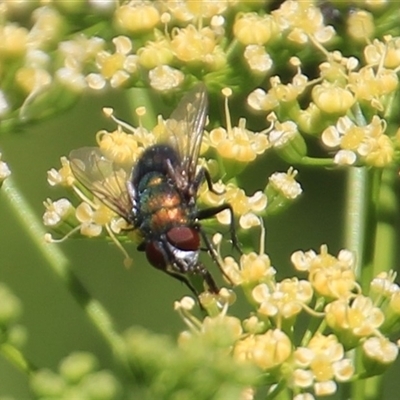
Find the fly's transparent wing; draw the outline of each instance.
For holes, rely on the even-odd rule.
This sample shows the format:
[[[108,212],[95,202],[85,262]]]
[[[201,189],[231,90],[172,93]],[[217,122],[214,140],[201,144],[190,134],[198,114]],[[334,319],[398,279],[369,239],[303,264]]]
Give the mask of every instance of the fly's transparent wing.
[[[130,171],[118,166],[103,155],[99,148],[93,147],[85,147],[71,151],[69,158],[71,170],[78,181],[109,208],[128,221],[131,213],[132,203],[128,193],[126,183],[130,176]]]
[[[171,115],[166,125],[168,138],[167,139],[168,143],[172,145],[178,152],[182,161],[182,171],[186,174],[185,178],[190,182],[195,178],[197,165],[208,109],[208,102],[206,86],[202,83],[194,87],[189,93],[185,95]]]

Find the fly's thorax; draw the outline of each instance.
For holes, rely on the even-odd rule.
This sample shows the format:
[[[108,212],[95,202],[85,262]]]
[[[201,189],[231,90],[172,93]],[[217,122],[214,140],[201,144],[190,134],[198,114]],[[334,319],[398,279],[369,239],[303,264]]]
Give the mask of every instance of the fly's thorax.
[[[169,165],[176,169],[180,164],[180,158],[176,150],[167,144],[156,144],[146,149],[142,154],[132,172],[131,182],[133,186],[139,186],[146,175],[153,173],[158,173],[163,176],[167,177],[169,173]]]
[[[165,175],[157,171],[150,171],[142,176],[138,182],[136,186],[136,195],[139,196],[139,202],[140,198],[145,192],[161,190],[167,186],[168,186],[168,182]]]

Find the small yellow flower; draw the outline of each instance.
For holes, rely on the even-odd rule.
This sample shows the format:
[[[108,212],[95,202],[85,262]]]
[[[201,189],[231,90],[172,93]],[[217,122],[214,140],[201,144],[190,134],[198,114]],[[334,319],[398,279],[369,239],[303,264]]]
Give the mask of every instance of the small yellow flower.
[[[74,91],[80,92],[88,86],[94,89],[99,89],[103,87],[105,81],[97,74],[90,74],[87,76],[88,71],[95,62],[96,58],[100,52],[104,51],[106,40],[95,36],[91,37],[87,37],[82,34],[78,34],[73,39],[60,42],[58,47],[58,51],[63,62],[59,69],[56,70],[55,75],[58,81],[68,88]]]
[[[71,203],[68,199],[63,198],[53,202],[49,198],[43,203],[46,209],[46,210],[43,216],[43,221],[44,225],[50,227],[54,227],[58,225],[67,219],[74,212],[74,208]]]
[[[80,70],[84,69],[84,66],[93,62],[98,54],[99,53],[104,50],[106,43],[104,39],[94,36],[88,37],[82,34],[78,34],[72,39],[61,42],[58,49],[64,61],[64,65],[66,68]]]
[[[263,211],[267,205],[267,199],[265,194],[260,191],[256,192],[251,196],[247,196],[243,189],[241,189],[232,183],[230,183],[226,186],[221,183],[213,185],[216,190],[223,194],[217,194],[208,190],[204,191],[207,185],[203,185],[203,190],[200,194],[200,200],[211,206],[216,206],[225,202],[230,204],[233,209],[234,214],[242,216],[250,212],[259,213]],[[225,225],[230,223],[230,212],[226,210],[216,215],[218,222]]]
[[[255,133],[245,128],[246,120],[244,119],[240,119],[239,126],[226,130],[223,128],[217,128],[212,130],[209,135],[210,141],[210,145],[215,148],[223,158],[232,159],[241,162],[251,162],[259,155],[269,148],[269,143],[266,135],[259,133]]]
[[[277,272],[271,265],[268,255],[264,254],[258,254],[254,252],[247,254],[243,254],[240,258],[240,265],[231,257],[227,257],[223,260],[222,267],[224,271],[230,279],[234,285],[247,285],[251,287],[262,282],[270,282]]]
[[[387,271],[379,273],[371,282],[369,295],[378,298],[389,298],[400,290],[399,286],[394,282],[397,274],[393,271]]]
[[[274,330],[270,329],[266,333],[258,335],[251,335],[243,339],[236,342],[233,351],[234,358],[243,362],[248,361],[253,363],[264,370],[268,370],[276,368],[289,359],[292,352],[292,344],[288,336],[283,332],[278,329]]]
[[[25,53],[27,49],[28,45],[28,37],[29,33],[27,29],[19,26],[15,24],[8,23],[0,27],[0,56],[6,58],[11,58],[22,57]]]
[[[154,2],[148,1],[133,0],[118,7],[114,14],[115,20],[119,27],[129,32],[140,33],[148,31],[154,28],[160,22],[160,14]]]
[[[375,71],[371,66],[367,65],[356,72],[350,72],[348,78],[349,86],[348,84],[349,89],[353,92],[357,100],[363,100],[370,101],[372,106],[380,111],[384,108],[381,100],[383,97],[396,91],[399,83],[398,77],[395,71],[382,67]]]
[[[99,131],[96,136],[99,147],[107,158],[118,163],[118,164],[133,165],[139,156],[142,150],[139,146],[137,138],[134,134],[128,134],[124,132],[120,126],[115,131],[111,132],[104,131]]]
[[[269,139],[272,146],[278,148],[283,147],[292,140],[299,134],[297,127],[297,124],[291,121],[280,122],[276,120],[272,129],[269,134]]]
[[[400,65],[400,37],[393,38],[389,35],[384,37],[385,43],[375,38],[372,43],[367,45],[364,50],[364,53],[367,64],[378,66],[383,65],[383,67],[390,69],[397,69]]]
[[[268,285],[263,283],[255,287],[252,292],[253,299],[259,304],[258,312],[263,315],[273,318],[279,321],[282,319],[289,319],[295,316],[301,312],[304,304],[308,304],[311,300],[313,295],[313,291],[310,283],[305,280],[299,280],[296,278],[288,278],[273,285]]]
[[[253,315],[249,318],[244,320],[243,323],[243,327],[246,333],[256,334],[261,333],[266,331],[266,325],[265,321],[261,320],[257,317],[257,316]]]
[[[264,46],[259,45],[255,44],[251,44],[246,46],[244,53],[244,57],[251,71],[258,73],[264,73],[270,70],[273,66],[273,62],[270,56],[265,50]]]
[[[239,14],[233,26],[233,34],[238,41],[245,45],[264,45],[272,38],[276,36],[278,32],[278,28],[273,18],[268,14],[261,16],[255,13],[247,13],[245,14]]]
[[[139,63],[145,68],[149,70],[161,65],[166,65],[170,64],[173,60],[173,54],[172,50],[170,46],[170,42],[164,37],[160,37],[155,41],[150,41],[146,43],[146,45],[138,49],[137,54]]]
[[[342,115],[347,113],[349,109],[354,105],[355,99],[353,95],[350,90],[337,86],[337,84],[333,84],[326,82],[322,83],[324,84],[314,86],[312,93],[312,97],[314,102],[320,110],[329,114],[337,114]]]
[[[118,36],[112,40],[116,50],[113,54],[107,51],[101,51],[96,58],[96,63],[99,73],[92,73],[87,76],[87,81],[90,87],[94,89],[102,89],[108,80],[113,88],[121,87],[137,70],[137,64],[138,56],[134,54],[130,54],[132,50],[132,44],[130,39],[125,36]]]
[[[295,101],[308,85],[308,78],[299,71],[294,77],[291,83],[286,84],[282,84],[279,76],[271,77],[270,81],[271,87],[267,93],[262,89],[256,89],[248,96],[248,103],[250,107],[257,111],[261,110],[268,111],[277,108],[281,103],[285,104]]]
[[[184,309],[182,310],[190,311],[194,308],[195,304],[195,300],[191,297],[187,296],[185,296],[179,301],[175,301],[174,305],[174,309],[177,310]]]
[[[363,126],[357,126],[348,116],[339,118],[336,126],[331,126],[324,130],[322,134],[322,140],[325,145],[329,147],[340,147],[340,149],[336,154],[334,160],[336,164],[352,164],[356,162],[358,156],[362,158],[367,164],[378,167],[382,167],[388,164],[392,161],[394,154],[394,146],[390,139],[384,134],[386,127],[386,121],[375,115],[370,124]]]
[[[66,157],[61,157],[60,161],[62,166],[59,170],[53,169],[49,170],[47,174],[47,179],[48,183],[52,186],[60,185],[62,186],[69,187],[73,185],[75,181],[75,177],[72,173],[70,166],[69,161]]]
[[[167,0],[163,2],[172,16],[180,21],[185,22],[189,22],[195,20],[199,18],[210,18],[214,16],[220,15],[226,11],[228,7],[232,7],[235,3],[231,3],[224,0],[215,0],[211,1],[207,0],[187,0],[183,2],[178,1],[174,0]]]
[[[184,80],[185,76],[180,70],[173,68],[167,65],[160,65],[149,71],[150,86],[155,89],[159,91],[167,91],[176,88],[180,86]]]
[[[192,25],[189,25],[185,28],[179,29],[177,28],[172,31],[171,49],[179,60],[186,62],[202,62],[211,64],[212,63],[217,44],[215,34],[210,28],[206,27],[199,29]]]
[[[307,346],[297,348],[294,353],[294,363],[296,368],[293,373],[293,378],[292,383],[294,387],[304,388],[308,388],[312,387],[317,395],[326,395],[333,394],[336,390],[337,386],[335,381],[343,382],[350,380],[354,373],[354,367],[349,359],[345,358],[344,348],[335,335],[331,335],[325,336],[320,333],[316,333]]]
[[[289,0],[282,3],[279,9],[272,12],[275,19],[282,30],[289,30],[288,39],[297,43],[303,44],[308,42],[311,39],[318,43],[325,43],[331,40],[335,34],[334,28],[331,26],[325,26],[323,16],[319,7],[312,6],[309,2],[302,2]]]
[[[220,313],[220,314],[214,317],[206,316],[202,323],[201,330],[201,334],[206,338],[215,336],[215,332],[224,332],[223,336],[227,343],[234,343],[239,339],[243,332],[241,320],[235,317],[224,315],[224,313]]]
[[[229,88],[225,88],[222,92],[225,97],[225,103],[226,129],[220,127],[212,130],[209,135],[210,146],[215,147],[219,154],[223,157],[229,159],[233,159],[240,162],[249,162],[254,160],[259,155],[264,153],[270,146],[267,137],[264,133],[256,133],[252,132],[246,128],[246,121],[243,117],[239,121],[238,127],[232,127],[230,112],[228,104],[228,98],[231,96],[232,92]]]
[[[392,142],[390,138],[383,134],[378,133],[378,135],[369,137],[369,138],[364,149],[361,149],[360,154],[365,156],[365,160],[367,164],[380,168],[385,167],[393,161],[394,153],[394,147]]]
[[[285,198],[289,200],[293,200],[297,198],[297,197],[301,195],[302,191],[301,185],[295,180],[298,172],[291,167],[290,167],[287,173],[276,172],[269,177],[269,183],[275,191]]]
[[[349,14],[347,21],[347,31],[350,37],[356,41],[365,42],[374,36],[375,31],[374,16],[369,12],[364,10],[358,9],[353,12]]]
[[[318,256],[313,250],[306,252],[298,251],[292,254],[291,260],[296,269],[300,271],[308,271],[309,275],[308,279],[317,293],[329,299],[334,298],[342,298],[346,299],[353,294],[353,292],[358,286],[355,275],[355,258],[353,254],[346,250],[341,250],[337,258],[329,254],[326,246],[321,246],[321,251]]]
[[[362,348],[366,357],[371,361],[376,362],[380,364],[387,365],[392,364],[397,358],[399,351],[398,346],[386,338],[381,336],[379,337],[375,337],[367,338],[363,344]]]
[[[378,329],[384,323],[384,314],[379,308],[375,307],[370,298],[358,294],[353,300],[338,299],[329,304],[325,307],[326,317],[326,322],[336,333],[340,337],[342,337],[342,343],[348,346],[353,346],[357,341],[363,337],[367,337],[376,334]]]
[[[76,208],[75,215],[77,219],[81,224],[80,231],[83,236],[93,237],[98,236],[102,233],[103,228],[106,224],[110,224],[112,219],[116,217],[115,213],[103,203],[96,199],[94,199],[94,208],[87,203],[83,202]]]

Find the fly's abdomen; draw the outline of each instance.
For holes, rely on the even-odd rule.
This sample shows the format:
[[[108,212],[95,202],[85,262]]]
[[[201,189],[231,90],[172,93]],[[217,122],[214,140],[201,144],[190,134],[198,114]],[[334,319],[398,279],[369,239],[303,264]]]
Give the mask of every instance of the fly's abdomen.
[[[188,210],[186,205],[182,203],[182,199],[176,189],[166,181],[165,177],[158,174],[147,174],[150,175],[143,178],[146,182],[146,188],[143,187],[143,182],[140,183],[142,190],[139,203],[139,215],[141,215],[141,221],[139,229],[142,230],[145,236],[159,234],[167,231],[171,227],[188,223]]]

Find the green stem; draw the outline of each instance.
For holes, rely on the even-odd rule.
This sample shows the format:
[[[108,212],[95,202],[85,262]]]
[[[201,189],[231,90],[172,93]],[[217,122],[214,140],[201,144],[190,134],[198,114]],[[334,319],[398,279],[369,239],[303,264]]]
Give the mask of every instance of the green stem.
[[[385,271],[387,272],[394,268],[397,242],[397,235],[396,224],[398,212],[398,203],[394,189],[396,181],[398,177],[397,171],[393,169],[388,169],[383,172],[381,186],[379,194],[377,210],[377,232],[375,246],[375,251],[373,277],[374,277],[381,272]]]
[[[335,167],[336,165],[333,160],[332,158],[316,158],[305,156],[301,158],[301,164],[314,167]]]
[[[130,106],[132,110],[136,110],[137,107],[145,107],[146,111],[146,114],[140,118],[142,125],[148,129],[152,129],[156,122],[157,116],[155,112],[154,101],[154,95],[152,98],[151,93],[148,89],[136,88],[131,88],[126,92],[126,96],[128,100]],[[138,126],[139,119],[137,115],[133,114],[132,122],[133,120],[133,126]]]
[[[33,373],[37,368],[29,361],[25,357],[21,352],[21,351],[12,345],[8,343],[3,343],[0,347],[0,351],[2,355],[21,371],[29,375]]]
[[[356,253],[357,261],[356,272],[364,293],[368,293],[369,286],[375,271],[374,262],[376,258],[377,219],[382,176],[382,171],[378,169],[368,169],[365,167],[354,167],[349,169],[347,185],[347,202],[346,206],[347,210],[346,216],[345,241],[346,248]],[[351,398],[355,400],[376,399],[380,398],[379,388],[383,379],[365,380],[358,379],[354,381],[349,389],[351,392]],[[366,121],[359,106],[355,105],[352,110],[358,126],[366,126]],[[361,349],[355,349],[354,362],[356,371],[362,370],[362,364]],[[342,394],[343,398],[347,398],[349,394],[344,390]]]
[[[369,285],[374,274],[374,261],[376,258],[375,250],[377,226],[377,213],[381,175],[381,170],[369,170],[365,167],[360,168],[351,168],[348,173],[347,190],[347,202],[345,247],[355,253],[357,257],[356,271],[364,293],[368,291]],[[351,386],[351,398],[355,400],[375,399],[379,398],[379,387],[382,381],[381,379],[375,379],[373,380],[358,380],[353,382]],[[357,372],[362,369],[361,351],[357,348],[354,360]],[[348,393],[343,390],[343,398],[348,398]]]
[[[364,253],[365,235],[367,207],[368,191],[368,174],[367,169],[363,167],[359,168],[349,168],[347,179],[347,187],[346,191],[347,195],[346,201],[345,236],[345,248],[352,251],[356,254],[356,271],[358,276],[360,276],[362,264],[364,265],[362,257]]]
[[[90,294],[71,270],[69,266],[69,262],[66,257],[56,245],[46,243],[44,239],[45,232],[44,227],[18,189],[12,178],[8,178],[4,183],[2,188],[2,192],[10,210],[18,220],[52,270],[64,283],[75,299],[83,309],[89,319],[92,323],[105,339],[108,343],[121,363],[125,363],[125,359],[122,340],[116,331],[110,315],[98,301],[92,298]]]

